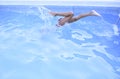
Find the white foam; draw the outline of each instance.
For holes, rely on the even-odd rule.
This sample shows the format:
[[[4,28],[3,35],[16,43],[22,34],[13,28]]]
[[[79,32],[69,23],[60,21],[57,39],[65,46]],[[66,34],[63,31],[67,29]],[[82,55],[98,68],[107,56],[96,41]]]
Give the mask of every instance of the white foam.
[[[119,35],[119,31],[118,26],[114,24],[113,27],[114,33],[115,35]]]

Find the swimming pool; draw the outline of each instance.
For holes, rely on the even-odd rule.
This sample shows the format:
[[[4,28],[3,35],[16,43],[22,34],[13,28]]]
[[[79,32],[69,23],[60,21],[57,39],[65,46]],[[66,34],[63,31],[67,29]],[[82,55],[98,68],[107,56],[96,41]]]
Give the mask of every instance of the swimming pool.
[[[119,52],[120,46],[120,39],[119,32],[120,24],[119,17],[120,11],[120,7],[116,7],[84,6],[57,6],[47,5],[43,6],[35,5],[36,6],[28,5],[1,5],[0,8],[0,79],[119,79],[120,77],[120,50]],[[50,10],[55,11],[72,11],[77,15],[80,13],[87,12],[93,9],[98,12],[102,15],[102,19],[101,17],[87,17],[80,20],[76,22],[71,24],[67,24],[63,27],[57,28],[55,25],[59,17],[54,17],[46,13]]]

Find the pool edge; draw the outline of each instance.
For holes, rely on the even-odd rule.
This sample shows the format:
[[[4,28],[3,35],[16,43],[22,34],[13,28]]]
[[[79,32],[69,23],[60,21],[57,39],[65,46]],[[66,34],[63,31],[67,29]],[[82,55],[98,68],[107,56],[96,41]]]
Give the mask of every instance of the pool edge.
[[[110,7],[120,7],[119,3],[120,5],[120,1],[114,1],[116,2],[112,1],[0,1],[0,5],[50,5],[63,6],[69,6],[67,5],[72,6],[97,6]]]

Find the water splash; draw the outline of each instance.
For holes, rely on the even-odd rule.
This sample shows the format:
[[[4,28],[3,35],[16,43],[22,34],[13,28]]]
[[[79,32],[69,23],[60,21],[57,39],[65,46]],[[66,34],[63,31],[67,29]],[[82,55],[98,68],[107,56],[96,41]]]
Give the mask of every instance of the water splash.
[[[100,20],[96,20],[88,21],[90,19],[81,20],[76,24],[78,25],[73,25],[73,27],[77,26],[77,31],[76,29],[72,29],[72,24],[71,24],[67,26],[63,27],[59,30],[61,34],[58,34],[51,31],[55,26],[54,25],[53,17],[47,13],[50,11],[44,7],[38,6],[32,6],[24,9],[23,8],[21,9],[16,7],[16,9],[12,8],[14,10],[9,18],[6,18],[6,16],[4,16],[8,21],[3,22],[3,20],[0,24],[0,54],[0,58],[3,60],[10,61],[10,63],[6,63],[12,66],[11,68],[15,69],[17,70],[15,74],[11,78],[15,77],[19,77],[23,75],[23,71],[20,68],[21,64],[23,66],[23,70],[27,73],[31,72],[35,74],[36,75],[31,75],[35,77],[38,73],[37,77],[45,79],[46,75],[50,75],[51,79],[55,79],[58,78],[62,79],[64,77],[69,78],[66,76],[62,76],[64,75],[68,75],[71,79],[78,78],[87,79],[100,77],[98,78],[103,79],[105,77],[109,79],[117,79],[118,75],[115,73],[113,68],[111,64],[110,65],[106,60],[113,61],[115,60],[119,62],[116,57],[113,56],[106,51],[106,47],[109,47],[101,43],[100,40],[94,40],[94,36],[91,34],[95,34],[99,37],[104,35],[104,30],[106,29],[111,32],[111,25],[109,30],[108,25],[110,24],[102,24],[100,23],[104,21],[98,22]],[[76,39],[72,38],[72,34],[81,35],[84,42],[81,42],[80,37],[77,41],[76,43]],[[1,67],[2,72],[5,72],[2,69],[6,69],[7,67],[5,62],[2,63],[2,65],[0,61]],[[94,54],[94,50],[100,52],[100,55],[95,53]],[[89,40],[93,40],[94,42],[89,41],[85,41],[88,39]],[[103,26],[100,26],[102,25],[106,26],[103,30]],[[27,76],[25,75],[26,79],[29,76],[30,78],[30,75]],[[119,71],[120,68],[118,66],[117,70]],[[39,75],[38,72],[43,75],[44,76]],[[88,30],[92,31],[89,34]],[[18,63],[18,67],[17,68],[16,63]],[[61,39],[58,37],[63,36]],[[20,9],[22,11],[16,11]],[[79,41],[82,44],[78,44]],[[10,72],[10,69],[6,70]],[[86,72],[88,75],[90,76],[86,76]],[[103,40],[101,40],[105,42],[107,41]],[[94,26],[94,28],[90,27]],[[108,59],[104,60],[106,59],[104,57],[105,57]],[[28,70],[25,68],[29,68]],[[7,15],[11,14],[9,13],[10,14],[5,14]],[[13,24],[8,24],[11,23]],[[45,32],[44,34],[42,33]],[[74,36],[77,37],[79,36]],[[98,76],[93,76],[96,75]]]

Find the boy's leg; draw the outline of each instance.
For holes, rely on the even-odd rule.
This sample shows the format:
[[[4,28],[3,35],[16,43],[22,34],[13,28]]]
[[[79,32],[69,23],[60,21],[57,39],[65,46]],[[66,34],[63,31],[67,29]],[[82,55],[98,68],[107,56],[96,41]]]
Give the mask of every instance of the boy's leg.
[[[93,10],[87,13],[81,14],[78,16],[77,17],[78,19],[83,18],[89,16],[102,16],[99,14],[94,10]]]
[[[50,12],[51,15],[56,16],[62,16],[67,17],[73,15],[73,12]]]
[[[93,10],[87,13],[81,14],[75,17],[71,18],[70,22],[73,22],[85,17],[90,16],[102,16],[94,10]]]

